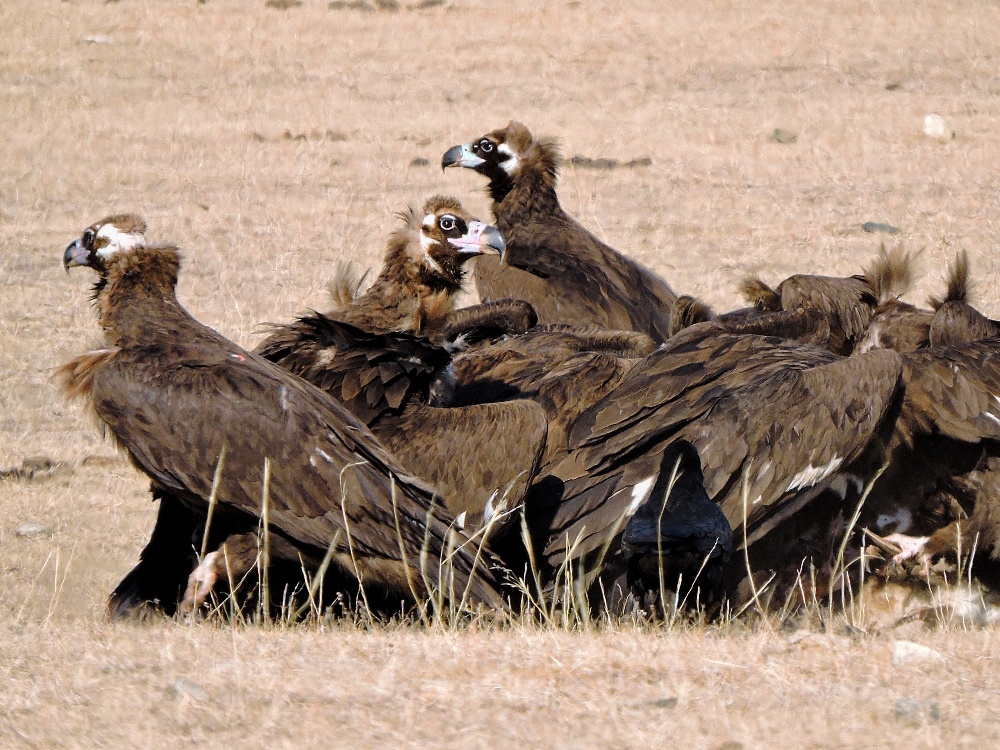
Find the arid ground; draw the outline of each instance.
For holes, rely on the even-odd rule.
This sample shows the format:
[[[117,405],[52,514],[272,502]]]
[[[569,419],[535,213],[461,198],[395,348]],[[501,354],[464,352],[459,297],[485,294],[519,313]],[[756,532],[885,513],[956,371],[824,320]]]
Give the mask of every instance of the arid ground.
[[[233,746],[322,747],[605,747],[609,748],[990,747],[1000,741],[1000,638],[990,627],[869,624],[830,635],[768,623],[570,632],[540,627],[440,632],[327,626],[260,628],[174,621],[132,627],[104,622],[104,598],[135,559],[154,521],[147,482],[119,456],[78,404],[66,402],[50,377],[55,365],[99,342],[86,271],[63,274],[61,251],[88,223],[124,209],[145,215],[153,239],[176,242],[185,253],[179,296],[195,316],[248,347],[258,342],[257,325],[328,305],[325,288],[339,261],[376,265],[398,210],[441,192],[454,194],[483,217],[489,215],[481,177],[437,168],[444,149],[517,118],[540,134],[559,136],[567,160],[559,186],[562,204],[602,238],[720,309],[737,308],[736,284],[749,272],[775,282],[794,272],[856,273],[886,241],[922,251],[923,277],[909,298],[917,303],[940,287],[946,261],[965,248],[973,261],[978,304],[993,317],[1000,315],[997,250],[1000,245],[1000,6],[986,0],[772,2],[493,2],[474,0],[367,2],[8,0],[0,6],[0,120],[3,136],[0,182],[0,471],[0,747]],[[944,138],[923,134],[929,113],[945,119]],[[891,223],[899,234],[865,233],[864,222]],[[934,649],[907,656],[900,639]]]

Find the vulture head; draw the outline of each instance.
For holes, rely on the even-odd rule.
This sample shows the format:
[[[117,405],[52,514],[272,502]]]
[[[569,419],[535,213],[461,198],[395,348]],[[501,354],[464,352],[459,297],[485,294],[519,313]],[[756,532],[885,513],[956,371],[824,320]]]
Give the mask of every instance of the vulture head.
[[[504,240],[498,229],[471,216],[456,198],[436,196],[427,201],[420,212],[411,209],[401,216],[408,225],[390,241],[390,250],[395,245],[405,252],[408,262],[416,267],[420,275],[435,286],[460,286],[464,275],[463,266],[471,258],[484,254],[494,254],[502,256],[506,248]]]
[[[83,234],[68,246],[64,252],[63,261],[64,268],[68,271],[72,266],[89,266],[102,274],[108,261],[118,253],[145,246],[146,223],[142,218],[131,214],[122,214],[105,217],[84,230]]]
[[[494,200],[502,201],[506,194],[511,191],[517,178],[528,172],[538,172],[550,188],[554,188],[560,161],[558,149],[553,141],[534,137],[524,124],[512,120],[506,127],[492,131],[471,142],[454,146],[443,155],[441,168],[460,167],[472,169],[490,179],[490,191]]]

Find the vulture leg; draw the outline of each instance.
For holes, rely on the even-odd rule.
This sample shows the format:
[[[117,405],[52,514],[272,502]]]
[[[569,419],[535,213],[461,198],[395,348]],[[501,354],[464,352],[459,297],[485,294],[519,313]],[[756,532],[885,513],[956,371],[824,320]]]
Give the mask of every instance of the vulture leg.
[[[221,585],[230,590],[236,590],[256,571],[259,551],[259,537],[255,531],[230,536],[216,549],[208,553],[199,565],[190,573],[181,606],[183,612],[193,612],[207,602]]]
[[[108,617],[113,620],[144,617],[152,611],[159,611],[168,616],[173,615],[186,584],[188,575],[196,561],[193,541],[201,522],[181,500],[164,490],[154,487],[153,496],[160,501],[156,523],[150,539],[140,555],[140,560],[118,585],[110,596],[107,606]]]

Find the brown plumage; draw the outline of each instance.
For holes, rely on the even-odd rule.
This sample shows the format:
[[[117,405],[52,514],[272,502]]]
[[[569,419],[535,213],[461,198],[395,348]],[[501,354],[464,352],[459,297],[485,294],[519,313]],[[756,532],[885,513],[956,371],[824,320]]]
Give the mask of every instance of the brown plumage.
[[[735,334],[769,336],[789,340],[795,340],[829,349],[831,332],[829,320],[827,316],[815,310],[800,308],[792,311],[762,312],[751,309],[744,309],[718,315],[714,321],[715,326],[721,331]]]
[[[886,428],[885,419],[898,399],[899,357],[889,352],[862,362],[842,358],[816,347],[764,337],[726,334],[701,326],[690,328],[635,366],[613,393],[581,415],[570,431],[568,456],[551,468],[549,480],[528,502],[538,555],[552,570],[569,560],[596,575],[599,562],[613,579],[621,567],[616,539],[657,483],[665,449],[679,439],[691,442],[701,456],[706,492],[722,509],[739,542],[746,536],[755,570],[784,570],[802,560],[801,545],[821,525],[824,529],[846,500],[857,499],[857,477],[872,471],[867,448]],[[734,565],[728,590],[732,596],[746,568]],[[743,473],[747,473],[747,507],[743,506]]]
[[[307,570],[315,572],[327,549],[333,545],[332,568],[342,577],[355,579],[365,592],[392,602],[426,596],[427,586],[441,586],[446,594],[467,591],[476,600],[502,607],[491,572],[480,562],[473,544],[453,529],[453,519],[432,498],[432,490],[407,472],[358,420],[319,389],[240,347],[193,319],[178,302],[174,292],[180,264],[178,250],[169,246],[146,247],[110,221],[101,221],[65,250],[64,264],[90,266],[99,273],[94,301],[111,353],[79,358],[62,368],[68,391],[86,396],[100,419],[161,496],[166,493],[179,514],[188,513],[194,520],[166,519],[182,532],[159,535],[159,523],[137,569],[130,573],[126,600],[111,602],[114,610],[126,612],[146,604],[127,597],[140,598],[155,586],[144,580],[155,567],[185,566],[189,554],[176,546],[186,525],[196,528],[204,519],[216,469],[220,463],[215,522],[225,537],[257,528],[266,490],[274,549],[292,549]],[[439,577],[437,559],[450,558],[454,581]],[[421,563],[422,550],[430,556],[431,564]],[[94,239],[108,236],[109,243],[99,246]],[[155,544],[158,536],[172,540],[162,546]]]
[[[836,353],[845,355],[851,352],[864,335],[877,305],[904,292],[913,282],[913,258],[901,248],[888,252],[883,245],[878,257],[862,274],[849,277],[832,277],[809,275],[793,275],[782,282],[773,290],[758,278],[746,278],[741,285],[741,292],[750,304],[763,312],[792,311],[797,309],[814,310],[827,317],[831,333],[829,348]]]
[[[876,308],[865,335],[858,345],[858,352],[877,348],[884,348],[902,352],[914,351],[931,346],[951,346],[1000,335],[1000,323],[989,319],[970,304],[971,291],[970,270],[967,254],[963,251],[957,255],[953,263],[949,265],[946,278],[946,290],[943,298],[931,297],[928,301],[931,309],[923,309],[895,298],[884,301]]]
[[[895,517],[902,506],[907,515],[931,514],[914,527],[920,533],[933,533],[932,519],[956,522],[968,550],[976,533],[981,548],[993,555],[1000,541],[990,530],[998,529],[997,495],[988,492],[959,501],[960,513],[942,511],[934,493],[963,497],[949,482],[992,486],[991,463],[1000,435],[1000,350],[995,339],[904,354],[881,350],[844,358],[814,347],[755,336],[731,336],[702,325],[687,330],[632,368],[615,390],[580,416],[570,428],[567,456],[541,475],[527,503],[538,556],[551,572],[568,559],[596,573],[602,554],[605,572],[613,577],[621,569],[615,539],[644,501],[644,491],[658,482],[663,450],[678,440],[689,440],[700,453],[708,495],[721,506],[739,541],[746,537],[752,567],[766,578],[769,570],[778,574],[777,591],[789,591],[804,559],[823,571],[833,550],[828,535],[853,509],[863,486],[885,460],[889,463],[866,502],[861,524],[876,528],[876,517]],[[728,595],[742,598],[743,563],[729,568]]]
[[[544,452],[541,462],[543,467],[566,452],[568,429],[582,412],[614,390],[637,361],[654,349],[653,341],[642,333],[576,329],[559,326],[541,326],[522,335],[460,354],[454,360],[455,387],[454,402],[458,404],[482,404],[517,399],[528,399],[543,407],[548,426]]]
[[[488,178],[496,223],[508,244],[501,263],[484,257],[476,262],[475,279],[481,300],[510,298],[526,299],[535,309],[541,322],[637,331],[650,335],[657,343],[667,339],[671,329],[670,313],[677,297],[663,279],[602,242],[562,210],[555,190],[560,157],[554,141],[534,137],[524,125],[513,121],[506,127],[490,132],[471,143],[453,147],[443,156],[442,167],[457,166],[471,168]]]
[[[942,556],[953,562],[960,551],[967,570],[994,586],[1000,583],[1000,473],[1000,342],[996,339],[984,339],[949,347],[933,347],[902,355],[906,394],[890,448],[888,468],[873,487],[859,523],[884,535],[901,549],[893,552],[891,573],[915,563],[918,585],[925,585],[933,563]]]
[[[675,335],[682,330],[698,323],[711,321],[716,319],[716,314],[709,305],[690,295],[682,295],[675,300],[671,309],[669,336]]]
[[[463,528],[474,529],[490,521],[497,531],[514,517],[503,513],[520,505],[545,444],[545,417],[538,405],[525,401],[456,409],[436,408],[450,405],[453,380],[448,350],[408,331],[431,334],[439,341],[490,338],[522,330],[534,324],[533,312],[527,303],[512,300],[453,311],[453,296],[461,287],[461,263],[489,241],[502,248],[497,231],[469,217],[454,200],[437,197],[428,201],[421,216],[411,211],[406,226],[391,238],[382,271],[366,294],[351,294],[351,283],[337,285],[349,299],[343,309],[301,317],[288,325],[275,325],[255,352],[325,390],[360,418],[411,472],[433,485]]]
[[[475,219],[453,197],[435,196],[426,201],[421,211],[411,209],[400,214],[405,225],[390,235],[380,272],[366,292],[359,292],[361,282],[342,269],[342,277],[332,283],[331,290],[338,307],[327,315],[371,333],[403,331],[423,335],[440,344],[467,333],[476,339],[528,330],[536,320],[530,305],[520,300],[503,300],[494,305],[482,305],[455,311],[455,296],[462,290],[467,260],[485,253],[499,254],[504,248],[504,241],[497,229]]]
[[[961,251],[949,267],[947,280],[946,293],[943,299],[931,298],[928,303],[936,311],[929,326],[928,340],[929,346],[950,346],[1000,335],[1000,322],[989,319],[972,306],[969,299],[971,282],[968,257],[966,251]]]

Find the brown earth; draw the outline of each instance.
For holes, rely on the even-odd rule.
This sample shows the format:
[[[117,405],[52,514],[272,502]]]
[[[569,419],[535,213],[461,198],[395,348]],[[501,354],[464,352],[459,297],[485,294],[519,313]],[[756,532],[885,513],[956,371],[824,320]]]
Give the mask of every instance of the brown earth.
[[[981,308],[1000,316],[997,261],[1000,165],[1000,6],[989,2],[678,2],[469,2],[327,3],[9,0],[0,7],[0,97],[4,166],[0,173],[0,374],[0,747],[64,747],[209,745],[346,746],[760,747],[989,746],[1000,736],[996,631],[911,624],[860,638],[787,633],[764,624],[569,633],[534,627],[447,632],[320,626],[266,629],[165,622],[147,627],[104,624],[103,599],[133,561],[153,522],[146,482],[120,457],[78,405],[66,403],[50,378],[54,366],[99,341],[85,273],[62,274],[61,250],[88,224],[109,213],[131,209],[147,217],[151,238],[179,243],[186,258],[178,293],[194,315],[245,345],[255,345],[257,325],[328,305],[325,288],[339,260],[375,265],[399,210],[438,192],[454,193],[481,216],[489,215],[481,177],[436,168],[445,148],[517,118],[539,133],[559,136],[568,158],[559,189],[564,205],[598,235],[719,308],[737,307],[736,284],[749,271],[774,282],[796,271],[853,274],[871,259],[882,239],[922,252],[923,275],[912,301],[940,288],[945,263],[962,247],[971,253]],[[906,636],[933,647],[942,658],[893,665],[892,640]],[[921,132],[926,114],[942,115],[954,137],[932,139]],[[893,237],[862,232],[868,220],[901,228]],[[794,142],[778,143],[776,128],[794,132]]]

